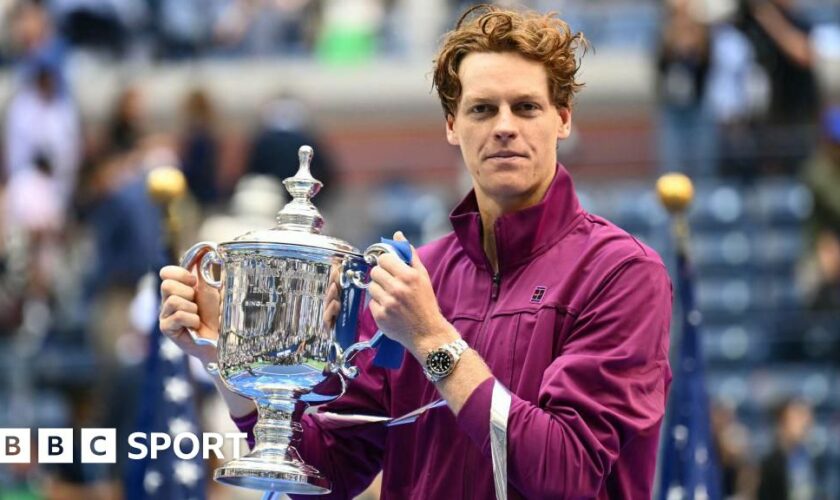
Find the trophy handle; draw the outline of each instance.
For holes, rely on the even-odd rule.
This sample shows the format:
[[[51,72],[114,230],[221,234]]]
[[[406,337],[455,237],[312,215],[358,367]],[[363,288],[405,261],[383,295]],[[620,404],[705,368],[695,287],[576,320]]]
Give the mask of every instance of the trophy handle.
[[[377,265],[379,257],[387,253],[394,255],[404,261],[404,257],[392,245],[385,243],[376,243],[369,246],[364,252],[363,257],[366,263],[373,267]],[[359,270],[351,270],[349,269],[340,274],[340,284],[344,289],[354,286],[365,291],[370,285],[370,280],[365,278],[366,273]]]
[[[180,262],[180,266],[188,270],[192,268],[200,258],[199,271],[201,277],[206,283],[215,288],[221,289],[221,281],[214,278],[211,267],[214,264],[221,264],[222,262],[217,253],[217,243],[204,241],[197,243],[186,251]],[[217,340],[205,338],[198,335],[194,330],[187,328],[189,334],[195,344],[200,346],[209,345],[215,348],[219,347],[218,346]]]
[[[298,398],[305,402],[310,406],[314,407],[334,401],[344,395],[346,391],[348,379],[344,376],[342,372],[338,370],[332,370],[332,374],[339,380],[340,388],[337,394],[325,394],[321,392],[317,392],[313,389],[312,391],[302,395]]]
[[[387,338],[380,329],[369,341],[361,341],[353,344],[346,349],[337,360],[333,371],[337,373],[348,380],[353,380],[358,376],[359,372],[358,367],[350,365],[350,363],[357,353],[369,349],[376,349],[384,341],[394,342]]]

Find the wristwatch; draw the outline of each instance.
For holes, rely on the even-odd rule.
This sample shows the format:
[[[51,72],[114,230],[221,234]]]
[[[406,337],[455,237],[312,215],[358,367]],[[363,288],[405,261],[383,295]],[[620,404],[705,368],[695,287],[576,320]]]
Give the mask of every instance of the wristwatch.
[[[450,375],[454,370],[461,356],[469,347],[463,339],[459,339],[451,343],[446,344],[430,352],[426,357],[423,369],[425,375],[431,382],[435,383]]]

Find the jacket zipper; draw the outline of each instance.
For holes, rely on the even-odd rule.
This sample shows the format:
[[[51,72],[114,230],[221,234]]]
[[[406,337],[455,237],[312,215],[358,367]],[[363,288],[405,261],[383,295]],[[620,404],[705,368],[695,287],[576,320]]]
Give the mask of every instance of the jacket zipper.
[[[485,332],[488,327],[492,306],[497,300],[500,292],[501,276],[500,272],[496,271],[492,276],[491,292],[490,295],[487,308],[487,314],[476,338],[475,347],[476,349],[480,346],[479,342],[485,336]],[[468,462],[465,465],[465,494],[464,498],[469,498],[472,496],[471,479],[472,468]]]

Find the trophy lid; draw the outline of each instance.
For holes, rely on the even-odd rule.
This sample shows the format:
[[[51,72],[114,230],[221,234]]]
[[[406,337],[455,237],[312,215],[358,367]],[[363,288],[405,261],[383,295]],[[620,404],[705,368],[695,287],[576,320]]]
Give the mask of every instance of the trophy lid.
[[[299,169],[295,176],[285,179],[283,183],[292,198],[277,214],[277,227],[249,232],[234,239],[233,243],[279,244],[317,248],[346,253],[361,253],[357,249],[347,242],[320,233],[325,221],[311,199],[322,189],[323,183],[311,175],[310,166],[313,155],[313,148],[305,144],[299,148]]]

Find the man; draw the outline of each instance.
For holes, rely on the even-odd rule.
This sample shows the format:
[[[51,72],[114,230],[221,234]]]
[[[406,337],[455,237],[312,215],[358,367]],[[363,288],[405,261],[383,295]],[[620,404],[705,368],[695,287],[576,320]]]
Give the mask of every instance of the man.
[[[332,480],[335,498],[354,497],[383,469],[382,498],[493,498],[494,482],[491,445],[491,408],[497,412],[493,428],[506,428],[507,492],[510,498],[650,498],[658,438],[670,376],[667,357],[671,293],[666,271],[655,253],[613,225],[580,209],[568,172],[556,162],[556,143],[570,135],[572,94],[578,89],[575,51],[584,39],[553,17],[481,7],[468,12],[446,38],[436,60],[435,83],[445,111],[447,141],[460,147],[475,188],[451,214],[454,232],[417,250],[410,266],[386,256],[372,272],[371,302],[362,322],[362,335],[370,335],[377,327],[404,346],[409,354],[398,371],[372,367],[370,355],[360,354],[362,373],[329,409],[339,412],[400,415],[442,396],[450,408],[428,411],[415,424],[396,427],[366,426],[340,430],[326,430],[315,415],[303,416],[304,435],[298,448],[304,459]],[[163,268],[161,328],[187,351],[211,362],[215,353],[192,346],[183,328],[190,327],[207,336],[217,335],[218,300],[182,268]],[[223,393],[241,429],[254,425],[253,405],[228,393]]]
[[[761,460],[758,489],[758,498],[770,500],[782,500],[804,498],[828,498],[828,494],[821,494],[818,485],[823,482],[819,480],[812,453],[808,450],[807,441],[813,422],[813,409],[803,401],[791,399],[781,402],[775,410],[776,435],[773,450]]]

